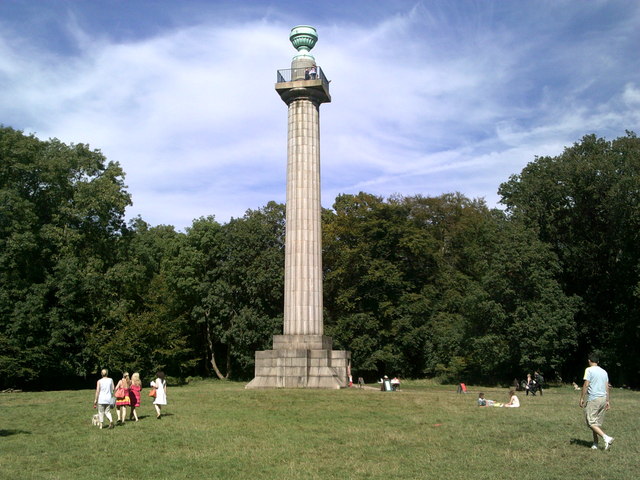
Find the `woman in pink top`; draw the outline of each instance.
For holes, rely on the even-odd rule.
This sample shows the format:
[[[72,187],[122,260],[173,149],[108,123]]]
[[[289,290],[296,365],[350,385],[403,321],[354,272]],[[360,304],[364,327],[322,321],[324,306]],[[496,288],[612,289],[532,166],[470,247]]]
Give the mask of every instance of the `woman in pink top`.
[[[121,425],[124,425],[126,414],[126,409],[131,403],[129,395],[130,395],[130,387],[131,383],[128,372],[124,372],[122,378],[115,387],[116,405],[118,421]]]
[[[142,386],[141,380],[138,372],[133,373],[131,378],[130,395],[130,400],[131,412],[129,418],[130,421],[135,419],[136,423],[138,420],[136,409],[138,407],[140,407],[140,403]]]

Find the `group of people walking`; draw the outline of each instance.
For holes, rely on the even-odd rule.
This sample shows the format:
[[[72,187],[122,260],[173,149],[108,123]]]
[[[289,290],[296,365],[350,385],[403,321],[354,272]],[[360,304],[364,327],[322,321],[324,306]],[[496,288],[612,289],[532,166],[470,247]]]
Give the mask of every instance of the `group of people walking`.
[[[108,369],[102,369],[100,378],[97,382],[93,407],[98,409],[98,419],[100,428],[103,428],[104,416],[109,422],[109,428],[114,428],[114,422],[110,409],[115,408],[117,416],[117,424],[124,425],[127,414],[127,408],[130,407],[129,421],[139,421],[136,409],[141,406],[141,400],[142,384],[139,373],[133,373],[130,378],[128,372],[124,372],[122,377],[115,386],[113,381],[108,375]],[[161,407],[167,404],[166,383],[164,372],[158,371],[155,380],[150,383],[151,389],[149,396],[154,398],[153,404],[156,411],[156,418],[161,419]]]

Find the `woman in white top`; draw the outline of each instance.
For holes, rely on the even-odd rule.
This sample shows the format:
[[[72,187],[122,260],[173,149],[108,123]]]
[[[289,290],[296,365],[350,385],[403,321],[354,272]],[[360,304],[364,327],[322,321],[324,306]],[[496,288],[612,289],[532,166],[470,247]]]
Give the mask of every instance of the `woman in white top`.
[[[515,408],[520,407],[520,403],[518,398],[515,392],[515,390],[510,390],[509,392],[510,400],[508,403],[504,404],[504,407],[510,407]]]
[[[101,430],[103,427],[103,421],[105,415],[109,421],[109,428],[113,428],[113,420],[110,411],[114,388],[113,380],[107,376],[109,372],[105,369],[102,369],[101,373],[102,377],[97,383],[94,403],[94,407],[98,406],[98,412]]]
[[[158,371],[156,380],[151,382],[151,386],[156,388],[156,395],[155,399],[153,403],[156,410],[157,415],[157,419],[161,419],[161,406],[167,404],[166,387],[166,382],[164,373],[162,371]]]

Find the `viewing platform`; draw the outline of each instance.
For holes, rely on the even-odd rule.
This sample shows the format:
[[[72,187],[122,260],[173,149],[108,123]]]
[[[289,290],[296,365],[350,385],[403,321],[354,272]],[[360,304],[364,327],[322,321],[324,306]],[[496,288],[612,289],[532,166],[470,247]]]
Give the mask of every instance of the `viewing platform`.
[[[328,88],[329,81],[320,67],[316,66],[316,72],[315,74],[311,72],[310,68],[300,68],[277,70],[277,83],[285,83],[300,80],[321,80]]]
[[[297,96],[303,93],[301,89],[305,89],[311,93],[311,96],[316,97],[322,103],[326,103],[331,102],[331,97],[329,91],[329,81],[321,68],[316,65],[315,72],[309,67],[277,70],[277,81],[275,86],[276,90],[286,102],[288,97]]]

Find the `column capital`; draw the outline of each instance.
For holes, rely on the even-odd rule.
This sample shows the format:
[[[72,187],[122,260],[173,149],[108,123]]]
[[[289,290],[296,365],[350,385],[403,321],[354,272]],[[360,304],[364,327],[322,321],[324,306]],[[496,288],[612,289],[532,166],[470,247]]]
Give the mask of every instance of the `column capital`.
[[[276,90],[284,102],[288,105],[294,101],[300,99],[306,99],[311,101],[318,106],[323,103],[331,103],[331,97],[329,93],[328,87],[319,80],[303,80],[301,81],[297,81],[281,83],[276,84]],[[306,84],[314,83],[316,85],[306,85]]]

